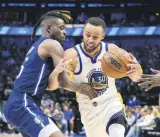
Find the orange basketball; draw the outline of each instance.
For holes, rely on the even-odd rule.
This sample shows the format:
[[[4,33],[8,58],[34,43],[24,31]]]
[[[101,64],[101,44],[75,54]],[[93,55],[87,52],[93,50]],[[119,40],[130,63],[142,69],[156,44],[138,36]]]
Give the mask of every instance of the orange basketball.
[[[129,62],[130,56],[128,52],[120,48],[115,48],[111,49],[112,50],[106,52],[103,56],[102,61],[101,59],[101,64],[102,70],[105,74],[106,75],[113,78],[120,78],[124,77],[126,72],[127,72],[128,68],[127,65]]]

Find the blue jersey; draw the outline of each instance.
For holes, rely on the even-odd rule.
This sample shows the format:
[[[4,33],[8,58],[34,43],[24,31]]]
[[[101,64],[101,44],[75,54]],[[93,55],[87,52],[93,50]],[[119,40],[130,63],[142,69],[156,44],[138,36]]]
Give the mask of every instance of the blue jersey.
[[[41,43],[48,38],[44,37],[40,37],[32,46],[26,55],[25,59],[22,65],[19,73],[14,83],[14,91],[23,92],[21,93],[26,93],[31,96],[33,96],[37,98],[41,98],[47,87],[48,83],[48,77],[53,70],[54,69],[53,64],[52,58],[51,57],[45,60],[41,59],[39,55],[38,54],[38,48]]]

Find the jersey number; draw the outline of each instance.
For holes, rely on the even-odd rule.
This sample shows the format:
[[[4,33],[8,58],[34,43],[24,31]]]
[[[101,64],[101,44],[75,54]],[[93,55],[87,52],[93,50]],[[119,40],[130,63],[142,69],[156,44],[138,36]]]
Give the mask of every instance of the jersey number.
[[[23,71],[24,67],[24,65],[21,65],[20,71],[17,77],[15,78],[19,78],[21,75]],[[28,61],[28,58],[30,57],[26,57],[24,61]]]

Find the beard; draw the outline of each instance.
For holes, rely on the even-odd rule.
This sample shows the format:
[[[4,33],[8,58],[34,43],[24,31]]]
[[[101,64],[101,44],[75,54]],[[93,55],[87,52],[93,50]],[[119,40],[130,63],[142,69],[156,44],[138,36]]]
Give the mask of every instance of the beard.
[[[54,40],[56,40],[60,43],[63,48],[64,45],[64,40],[61,38],[57,38]]]
[[[57,41],[61,44],[62,48],[64,45],[64,41],[65,39],[59,36],[60,37],[53,35],[52,34],[52,39]]]

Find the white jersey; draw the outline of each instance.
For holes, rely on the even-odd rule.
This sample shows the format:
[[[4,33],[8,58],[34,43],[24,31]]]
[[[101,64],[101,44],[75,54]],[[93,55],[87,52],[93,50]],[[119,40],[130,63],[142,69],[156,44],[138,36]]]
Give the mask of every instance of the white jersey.
[[[117,90],[115,84],[115,79],[107,76],[102,72],[101,65],[101,60],[104,54],[108,49],[108,44],[103,42],[101,42],[100,47],[100,49],[96,56],[93,58],[89,56],[84,52],[83,47],[83,43],[79,44],[74,47],[76,50],[78,54],[79,59],[78,64],[74,73],[75,73],[75,80],[79,82],[87,83],[91,84],[98,93],[100,95],[92,100],[90,100],[88,96],[82,94],[78,94],[78,96],[77,100],[79,104],[79,109],[81,114],[81,118],[82,122],[86,128],[88,128],[96,126],[98,122],[102,122],[106,125],[110,118],[121,111],[122,109],[122,105],[116,95],[117,94]]]

